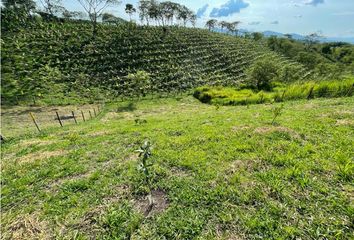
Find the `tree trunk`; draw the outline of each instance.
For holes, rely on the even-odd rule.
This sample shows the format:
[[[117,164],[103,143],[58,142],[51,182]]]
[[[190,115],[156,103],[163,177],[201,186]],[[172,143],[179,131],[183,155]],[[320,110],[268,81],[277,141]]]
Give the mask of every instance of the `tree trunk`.
[[[98,14],[94,13],[92,21],[93,25],[93,38],[95,39],[97,35],[97,15]]]

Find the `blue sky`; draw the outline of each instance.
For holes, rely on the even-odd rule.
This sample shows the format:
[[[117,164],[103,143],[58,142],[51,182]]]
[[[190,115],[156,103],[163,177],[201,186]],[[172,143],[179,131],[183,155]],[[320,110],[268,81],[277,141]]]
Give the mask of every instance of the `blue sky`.
[[[219,20],[234,21],[242,21],[241,28],[256,31],[261,31],[270,30],[285,33],[291,33],[308,34],[314,32],[319,32],[328,37],[354,37],[354,0],[176,0],[174,1],[185,5],[198,13],[198,17],[197,26],[203,27],[208,19],[215,18]],[[131,3],[137,6],[138,0],[122,0],[121,4],[107,11],[124,18],[129,19],[128,15],[124,11],[124,7],[126,3]],[[76,0],[63,0],[63,4],[70,10],[80,10],[81,8]]]

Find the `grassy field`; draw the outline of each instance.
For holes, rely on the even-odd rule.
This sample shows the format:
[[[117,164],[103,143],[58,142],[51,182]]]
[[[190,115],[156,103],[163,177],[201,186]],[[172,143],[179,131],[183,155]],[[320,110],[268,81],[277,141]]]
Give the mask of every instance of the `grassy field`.
[[[354,98],[321,99],[286,102],[281,114],[272,126],[272,108],[281,105],[218,106],[206,105],[191,97],[184,97],[180,99],[166,99],[114,104],[107,106],[99,118],[85,123],[49,129],[40,134],[35,133],[9,139],[2,147],[2,202],[1,231],[4,239],[191,239],[352,239],[354,229],[354,151]],[[152,142],[153,147],[150,162],[151,185],[146,184],[144,175],[138,168],[139,159],[136,151],[146,139]],[[150,210],[147,198],[150,186],[155,204]]]

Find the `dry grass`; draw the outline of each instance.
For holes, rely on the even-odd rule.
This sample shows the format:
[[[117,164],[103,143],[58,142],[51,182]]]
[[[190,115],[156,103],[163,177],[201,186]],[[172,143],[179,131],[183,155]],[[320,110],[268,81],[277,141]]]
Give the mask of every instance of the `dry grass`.
[[[354,120],[352,119],[340,119],[338,120],[337,120],[335,125],[338,126],[354,126]]]
[[[32,214],[27,214],[19,217],[9,226],[8,231],[3,232],[7,235],[2,235],[2,239],[23,240],[32,240],[36,239],[40,240],[49,239],[53,239],[51,232],[48,226],[49,226],[48,222],[39,219],[39,217],[34,213]]]
[[[28,163],[32,163],[36,161],[40,161],[51,158],[61,156],[67,155],[65,154],[69,153],[65,150],[59,150],[55,151],[42,151],[39,155],[37,152],[31,153],[28,154],[19,158],[15,159],[15,163],[21,164]]]
[[[301,137],[297,132],[292,129],[286,127],[280,126],[265,126],[263,127],[259,127],[254,130],[254,133],[259,134],[267,134],[277,132],[283,133],[287,133],[292,137],[297,139],[301,139]]]
[[[56,143],[57,142],[52,140],[36,139],[25,139],[27,140],[22,140],[18,143],[18,147],[20,148],[24,148],[32,146],[45,146]]]

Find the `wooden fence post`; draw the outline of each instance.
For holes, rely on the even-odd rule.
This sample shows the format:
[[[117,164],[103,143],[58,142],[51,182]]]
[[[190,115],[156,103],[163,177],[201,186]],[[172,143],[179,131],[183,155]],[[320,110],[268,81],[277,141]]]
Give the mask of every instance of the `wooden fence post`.
[[[38,131],[41,132],[41,131],[38,124],[37,123],[34,116],[32,112],[30,112],[30,115]]]
[[[61,125],[62,128],[63,126],[63,125],[59,115],[57,111],[56,110],[56,115],[60,125]]]
[[[85,118],[83,111],[81,109],[81,113],[84,123],[86,121]]]
[[[89,111],[90,119],[92,119],[92,115],[90,109]]]
[[[72,115],[76,124],[77,124],[77,121],[75,116],[74,111],[72,111]]]

